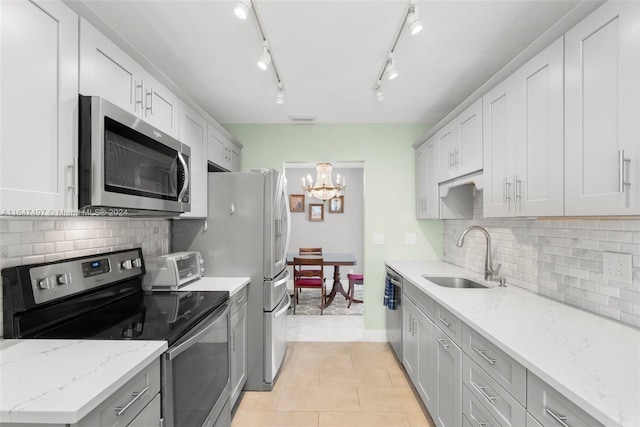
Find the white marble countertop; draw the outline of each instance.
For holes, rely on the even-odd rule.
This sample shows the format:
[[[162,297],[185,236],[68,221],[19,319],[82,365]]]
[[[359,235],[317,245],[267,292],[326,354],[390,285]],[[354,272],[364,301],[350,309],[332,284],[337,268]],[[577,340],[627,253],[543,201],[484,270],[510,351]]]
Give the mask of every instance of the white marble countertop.
[[[251,279],[248,277],[203,277],[180,288],[179,291],[229,291],[231,297],[249,283]]]
[[[47,340],[43,339],[21,340],[5,339],[0,342],[0,423],[71,424],[79,421],[113,393],[168,349],[166,341],[86,340]]]
[[[422,274],[457,275],[485,283],[477,274],[447,263],[438,261],[412,261],[390,260],[387,264],[469,325],[502,349],[536,375],[567,397],[592,416],[607,426],[640,427],[640,331],[624,325],[552,300],[514,286],[498,287],[496,282],[490,282],[491,289],[453,289],[438,286],[423,278]]]

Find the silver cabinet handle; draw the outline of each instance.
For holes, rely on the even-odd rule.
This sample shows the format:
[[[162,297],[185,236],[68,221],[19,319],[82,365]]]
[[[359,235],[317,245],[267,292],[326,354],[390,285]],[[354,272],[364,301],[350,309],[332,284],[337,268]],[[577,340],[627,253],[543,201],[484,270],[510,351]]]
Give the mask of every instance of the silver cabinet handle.
[[[134,97],[135,95],[134,106],[134,110],[139,112],[138,107],[139,104],[141,110],[143,106],[143,80],[138,81],[140,82],[135,82],[135,90]],[[139,97],[138,94],[138,90],[139,92]]]
[[[472,381],[471,382],[472,386],[479,392],[486,401],[492,405],[494,405],[494,401],[498,399],[497,398],[488,394],[485,390],[488,387],[479,385],[478,384]]]
[[[545,412],[554,419],[557,423],[563,427],[570,427],[569,425],[564,422],[567,418],[566,416],[558,415],[556,414],[548,408],[545,408]]]
[[[146,95],[145,117],[148,117],[148,112],[150,112],[152,116],[154,114],[153,105],[154,93],[154,89],[152,88],[149,90],[147,90]]]
[[[510,183],[506,177],[505,180],[505,203],[506,201],[508,211],[510,211],[511,201],[512,200],[511,193],[511,181]]]
[[[518,179],[519,178],[516,174],[514,178],[515,186],[515,195],[514,208],[522,210],[522,181]]]
[[[234,333],[231,333],[230,336],[230,351],[233,352],[235,351],[235,337]]]
[[[459,165],[459,150],[457,149],[455,149],[454,154],[455,152],[454,161],[454,167],[456,167],[456,169]]]
[[[133,398],[123,407],[117,407],[115,408],[116,414],[116,416],[120,416],[124,414],[130,407],[148,391],[148,387],[145,387],[144,389],[138,392],[131,393]]]
[[[618,155],[619,153],[619,192],[621,193],[625,192],[625,186],[630,186],[631,182],[626,180],[626,169],[625,165],[628,161],[629,165],[632,159],[628,158],[624,158],[624,150],[619,150]]]
[[[436,338],[439,343],[444,349],[448,349],[450,346],[449,344],[445,344],[445,340],[438,338]]]
[[[484,426],[488,424],[485,422],[479,421],[475,416],[471,415],[470,415],[472,419],[479,427],[483,427]]]
[[[488,362],[489,364],[494,365],[496,361],[496,359],[489,358],[489,357],[484,354],[486,350],[481,350],[474,346],[472,346],[472,349],[481,356],[484,360]]]
[[[438,318],[442,324],[443,323],[448,329],[450,327],[451,323],[449,322],[444,318],[439,315],[438,314]]]

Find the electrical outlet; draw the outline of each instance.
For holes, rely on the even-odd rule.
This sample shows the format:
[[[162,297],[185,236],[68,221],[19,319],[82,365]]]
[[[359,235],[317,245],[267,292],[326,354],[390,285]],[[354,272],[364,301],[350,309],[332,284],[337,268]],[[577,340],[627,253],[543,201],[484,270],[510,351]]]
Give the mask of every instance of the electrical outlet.
[[[376,245],[383,245],[384,243],[384,234],[382,233],[373,233],[373,244]]]
[[[409,245],[412,244],[416,244],[416,234],[414,233],[405,233],[405,244]]]
[[[632,258],[631,254],[604,252],[603,255],[603,273],[605,280],[611,280],[631,284],[632,282]]]

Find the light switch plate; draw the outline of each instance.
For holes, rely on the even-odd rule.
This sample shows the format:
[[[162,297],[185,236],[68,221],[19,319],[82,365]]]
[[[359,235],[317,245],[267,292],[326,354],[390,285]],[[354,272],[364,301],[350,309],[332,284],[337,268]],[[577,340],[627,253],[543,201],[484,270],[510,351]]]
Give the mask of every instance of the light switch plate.
[[[412,244],[416,244],[416,234],[414,233],[405,233],[405,244],[409,245]]]
[[[607,252],[603,252],[603,275],[605,280],[613,280],[619,282],[631,284],[632,282],[632,255],[630,254]]]
[[[373,244],[376,245],[383,245],[384,243],[384,234],[382,233],[373,233]]]

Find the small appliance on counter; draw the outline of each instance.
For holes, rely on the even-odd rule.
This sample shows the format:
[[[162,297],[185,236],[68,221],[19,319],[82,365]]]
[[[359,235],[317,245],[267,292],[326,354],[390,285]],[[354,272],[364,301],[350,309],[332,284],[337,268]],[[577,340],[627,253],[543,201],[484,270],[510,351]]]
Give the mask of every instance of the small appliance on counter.
[[[145,259],[146,270],[146,274],[143,279],[142,287],[146,290],[177,290],[182,286],[201,278],[204,272],[204,262],[199,252],[195,251],[182,251],[151,258]]]

